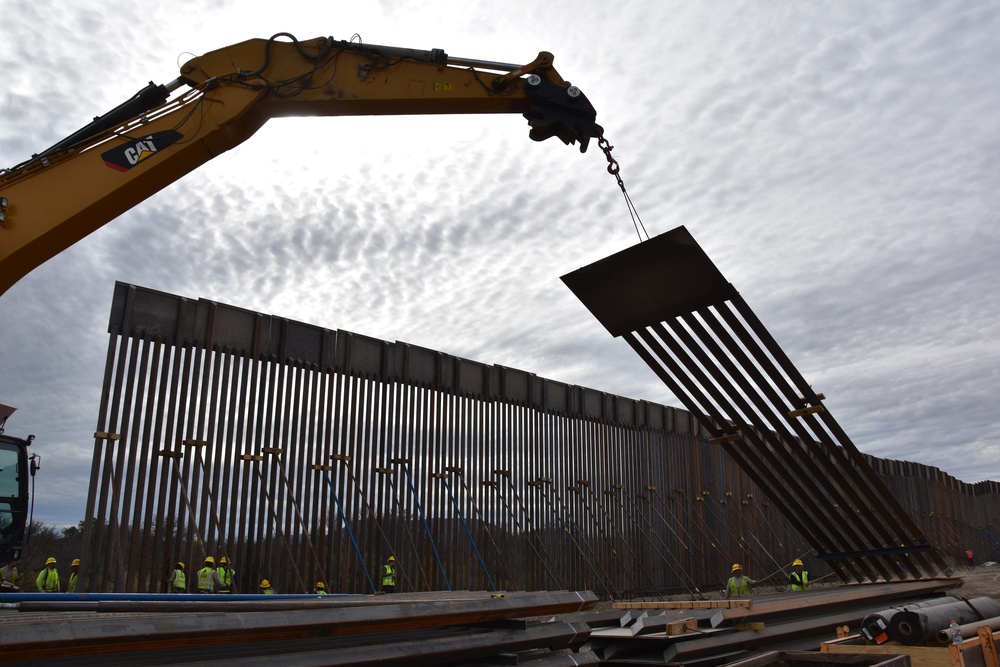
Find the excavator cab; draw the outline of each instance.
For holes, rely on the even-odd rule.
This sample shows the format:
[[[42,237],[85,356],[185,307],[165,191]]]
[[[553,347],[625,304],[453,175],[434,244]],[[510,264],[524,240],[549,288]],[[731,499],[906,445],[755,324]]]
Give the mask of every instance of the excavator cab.
[[[27,439],[4,435],[4,427],[7,418],[15,409],[0,404],[0,564],[19,559],[29,531],[28,520],[30,514],[28,481],[38,468],[36,456],[29,459],[27,449],[35,438],[30,434]]]

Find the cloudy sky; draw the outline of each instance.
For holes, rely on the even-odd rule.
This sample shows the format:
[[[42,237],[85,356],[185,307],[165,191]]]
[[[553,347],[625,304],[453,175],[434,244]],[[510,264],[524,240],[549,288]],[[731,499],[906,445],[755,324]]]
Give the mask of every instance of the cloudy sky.
[[[423,49],[442,48],[452,56],[519,63],[551,50],[559,73],[587,93],[612,144],[629,192],[651,236],[684,224],[753,308],[862,451],[937,466],[967,482],[1000,478],[1000,287],[1000,2],[658,0],[475,3],[415,0],[376,2],[169,2],[3,0],[0,27],[0,167],[12,167],[130,97],[147,82],[168,83],[188,58],[246,39],[288,31],[303,39],[324,36]],[[38,436],[34,449],[43,456],[35,518],[63,526],[83,519],[107,340],[107,321],[115,280],[391,340],[402,341],[621,395],[678,404],[625,343],[611,338],[558,277],[638,242],[620,190],[595,145],[584,155],[555,141],[534,144],[520,115],[491,116],[280,119],[271,122],[252,139],[177,182],[31,273],[0,298],[0,403],[16,406],[7,433]]]

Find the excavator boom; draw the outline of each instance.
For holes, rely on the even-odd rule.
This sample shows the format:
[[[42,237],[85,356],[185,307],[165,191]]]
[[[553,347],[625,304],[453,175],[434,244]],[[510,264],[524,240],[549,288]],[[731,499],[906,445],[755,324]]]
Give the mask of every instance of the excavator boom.
[[[269,39],[254,39],[211,52],[184,63],[178,79],[164,86],[150,84],[131,99],[30,160],[0,173],[0,295],[33,269],[197,167],[246,140],[271,118],[290,116],[519,113],[529,120],[531,138],[539,142],[554,136],[585,151],[591,138],[602,135],[593,107],[579,89],[563,79],[552,66],[552,55],[544,52],[526,66],[449,58],[442,50],[422,51],[338,41],[326,37],[303,41],[281,32]]]

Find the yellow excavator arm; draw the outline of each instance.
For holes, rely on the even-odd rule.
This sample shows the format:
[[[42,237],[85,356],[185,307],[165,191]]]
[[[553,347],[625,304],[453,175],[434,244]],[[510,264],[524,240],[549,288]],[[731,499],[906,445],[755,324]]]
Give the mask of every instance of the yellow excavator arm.
[[[0,296],[30,271],[184,175],[249,138],[270,118],[288,116],[521,113],[529,120],[531,138],[539,142],[554,136],[585,151],[591,138],[601,136],[594,109],[581,91],[558,75],[547,52],[525,66],[450,58],[441,50],[424,51],[361,44],[325,38],[299,41],[284,32],[269,39],[254,39],[205,54],[184,64],[178,79],[165,86],[151,84],[129,100],[47,150],[10,169],[0,171]]]

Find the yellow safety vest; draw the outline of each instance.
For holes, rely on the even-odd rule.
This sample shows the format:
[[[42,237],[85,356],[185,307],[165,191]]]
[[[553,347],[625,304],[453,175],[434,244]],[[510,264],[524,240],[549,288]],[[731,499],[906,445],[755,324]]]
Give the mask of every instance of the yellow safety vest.
[[[199,592],[208,593],[213,592],[213,580],[214,568],[205,565],[198,573],[198,586]]]
[[[793,571],[789,575],[789,581],[791,585],[791,590],[796,591],[804,591],[808,583],[808,571],[803,570],[800,575]]]
[[[382,586],[395,586],[395,571],[393,566],[386,563],[383,567],[384,573],[383,571]]]
[[[77,583],[77,579],[78,573],[72,571],[68,579],[67,592],[72,593],[76,591]]]
[[[56,569],[46,567],[39,574],[36,580],[37,587],[40,592],[57,593],[61,591],[59,575]]]
[[[186,592],[186,576],[184,571],[178,568],[173,571],[173,575],[170,582],[174,592]]]
[[[216,570],[217,577],[219,582],[219,588],[218,592],[223,593],[227,593],[231,592],[233,576],[233,572],[227,567],[221,567]]]
[[[0,568],[0,581],[7,581],[11,583],[16,585],[19,578],[19,572],[17,567],[15,566],[12,570],[8,570],[7,566],[2,567],[4,568]]]
[[[732,577],[728,580],[727,587],[729,597],[750,596],[750,588],[749,590],[750,581],[748,577],[742,576],[739,582],[737,582],[735,577]]]

